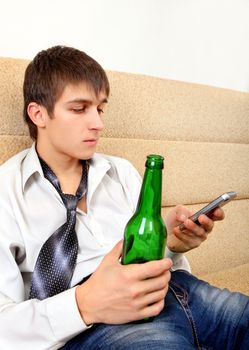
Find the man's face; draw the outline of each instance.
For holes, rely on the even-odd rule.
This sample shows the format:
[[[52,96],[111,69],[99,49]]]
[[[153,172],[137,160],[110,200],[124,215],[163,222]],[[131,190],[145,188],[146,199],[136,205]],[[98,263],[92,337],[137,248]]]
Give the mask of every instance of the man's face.
[[[107,95],[102,91],[97,97],[93,90],[84,83],[80,83],[76,85],[71,84],[66,86],[61,96],[55,104],[52,116],[46,115],[46,124],[44,129],[38,135],[38,147],[46,147],[46,151],[54,153],[54,156],[64,156],[75,159],[90,159],[94,153],[101,133],[104,127],[102,119],[103,109],[107,101]]]

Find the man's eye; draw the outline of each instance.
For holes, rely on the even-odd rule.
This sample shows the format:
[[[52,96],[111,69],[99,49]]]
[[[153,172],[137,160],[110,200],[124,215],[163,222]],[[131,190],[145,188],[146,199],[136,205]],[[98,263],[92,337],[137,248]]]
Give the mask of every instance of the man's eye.
[[[72,111],[76,113],[83,113],[84,112],[86,108],[84,107],[82,108],[72,108]]]
[[[98,108],[98,112],[99,114],[103,114],[104,112],[104,110],[100,108]]]

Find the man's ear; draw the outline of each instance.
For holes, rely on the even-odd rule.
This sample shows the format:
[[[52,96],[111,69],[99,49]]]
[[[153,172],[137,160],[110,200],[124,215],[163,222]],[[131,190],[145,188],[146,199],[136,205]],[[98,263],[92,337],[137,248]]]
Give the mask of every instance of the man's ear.
[[[35,102],[30,102],[27,108],[27,113],[32,121],[36,126],[41,128],[45,127],[46,116],[45,115],[45,110],[42,106]]]

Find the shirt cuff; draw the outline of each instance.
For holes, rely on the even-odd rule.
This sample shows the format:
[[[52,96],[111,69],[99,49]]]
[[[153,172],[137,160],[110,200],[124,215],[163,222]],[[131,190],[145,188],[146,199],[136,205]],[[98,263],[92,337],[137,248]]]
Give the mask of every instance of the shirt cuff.
[[[185,270],[191,273],[191,268],[189,263],[187,259],[184,254],[180,253],[177,253],[173,252],[166,247],[165,256],[169,258],[173,261],[173,265],[171,269],[173,271],[180,270],[178,269]]]
[[[47,304],[46,306],[48,319],[50,323],[53,333],[57,340],[65,342],[72,338],[83,331],[91,327],[86,325],[82,319],[77,306],[75,295],[75,291],[76,287],[75,287],[47,299]]]

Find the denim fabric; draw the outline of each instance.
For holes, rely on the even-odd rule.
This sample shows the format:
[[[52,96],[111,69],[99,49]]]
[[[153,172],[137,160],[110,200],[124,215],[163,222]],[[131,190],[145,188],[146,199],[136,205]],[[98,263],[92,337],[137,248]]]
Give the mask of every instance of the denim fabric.
[[[164,310],[150,322],[143,323],[136,323],[121,325],[111,325],[99,324],[71,339],[62,349],[65,350],[80,350],[107,349],[114,350],[118,349],[127,350],[145,350],[149,349],[156,350],[162,349],[177,350],[188,350],[192,349],[211,350],[249,350],[249,297],[238,293],[232,293],[227,290],[221,290],[211,286],[207,283],[196,278],[187,272],[178,270],[172,273],[170,287],[166,297]]]

